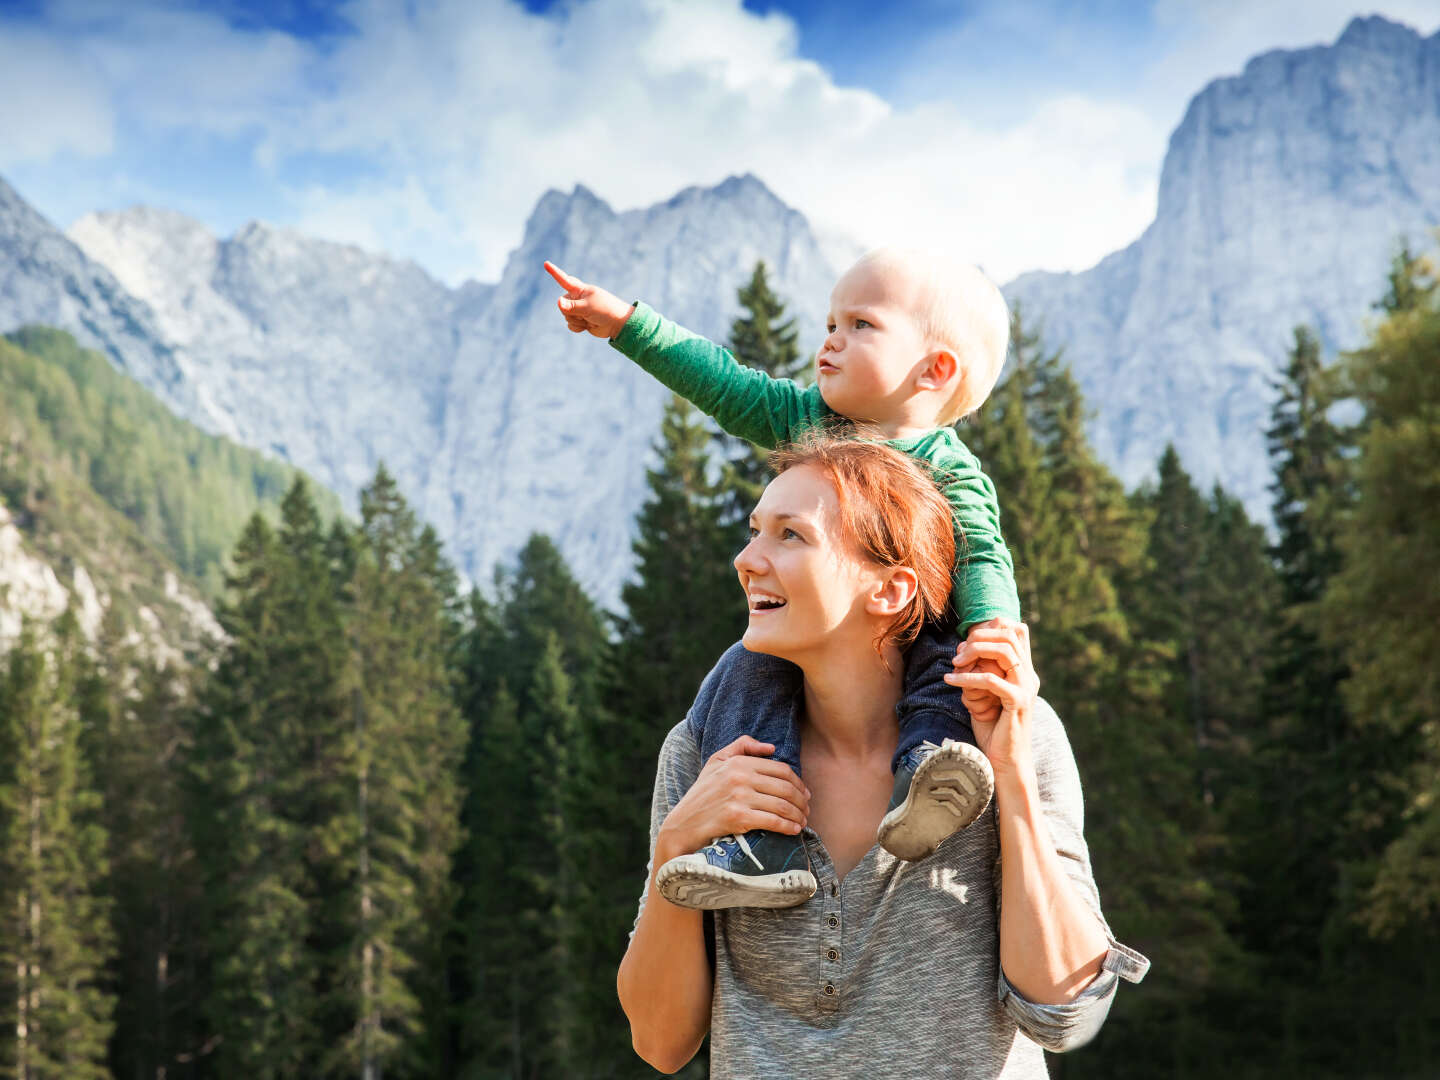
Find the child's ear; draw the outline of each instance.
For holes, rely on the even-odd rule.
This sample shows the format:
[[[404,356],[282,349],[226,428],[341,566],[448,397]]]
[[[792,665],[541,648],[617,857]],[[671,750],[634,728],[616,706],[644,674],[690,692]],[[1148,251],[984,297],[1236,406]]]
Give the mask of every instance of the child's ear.
[[[959,370],[959,365],[954,353],[947,349],[940,349],[926,356],[916,387],[926,390],[940,390],[946,388],[956,376]]]

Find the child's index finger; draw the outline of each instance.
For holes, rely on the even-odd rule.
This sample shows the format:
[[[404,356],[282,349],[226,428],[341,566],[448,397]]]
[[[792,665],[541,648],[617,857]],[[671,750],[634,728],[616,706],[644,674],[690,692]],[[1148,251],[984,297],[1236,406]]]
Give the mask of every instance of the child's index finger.
[[[543,265],[545,269],[555,281],[569,292],[577,292],[583,288],[583,283],[569,275],[549,261],[545,261]]]

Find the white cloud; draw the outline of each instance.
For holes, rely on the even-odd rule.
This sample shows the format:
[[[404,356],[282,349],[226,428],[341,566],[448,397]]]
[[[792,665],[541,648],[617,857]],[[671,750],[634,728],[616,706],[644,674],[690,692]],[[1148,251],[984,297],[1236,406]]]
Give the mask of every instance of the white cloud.
[[[105,108],[119,108],[139,132],[188,132],[251,139],[256,204],[288,207],[286,224],[413,258],[447,280],[495,277],[542,191],[582,182],[620,208],[648,204],[688,185],[754,171],[825,230],[868,242],[943,243],[980,262],[1000,280],[1028,268],[1081,269],[1135,237],[1151,219],[1165,138],[1190,93],[1264,48],[1332,40],[1347,19],[1332,0],[1280,12],[1224,0],[1195,9],[1176,0],[1158,0],[1154,14],[1161,38],[1177,43],[1135,78],[1135,93],[1121,100],[1056,93],[1006,128],[986,126],[987,101],[941,101],[899,109],[869,91],[839,86],[820,66],[797,55],[797,29],[782,15],[756,16],[735,0],[575,0],[545,16],[528,13],[516,0],[351,0],[339,10],[356,30],[316,46],[273,32],[236,31],[217,16],[138,4],[120,8],[74,0],[49,12],[55,48],[92,56],[109,98],[93,87],[72,102],[46,81],[42,109],[58,120],[49,136],[31,131],[29,154],[41,156],[82,144],[104,154]],[[1390,7],[1402,18],[1428,4],[1401,0]],[[316,170],[317,154],[350,164]]]
[[[4,72],[3,89],[0,93],[0,168],[11,168],[30,161],[44,161],[69,152],[88,158],[110,153],[114,147],[114,115],[110,103],[109,90],[84,53],[44,34],[18,28],[0,31],[0,72]]]
[[[756,17],[731,0],[615,0],[577,4],[560,20],[527,15],[511,3],[436,4],[409,18],[386,6],[351,9],[361,34],[331,60],[326,73],[338,90],[300,124],[268,134],[266,156],[278,160],[306,146],[373,151],[405,176],[389,187],[410,192],[389,212],[378,212],[384,187],[328,199],[310,188],[302,224],[345,240],[370,236],[391,250],[406,251],[447,277],[494,275],[520,235],[525,217],[544,188],[582,182],[621,208],[663,199],[688,184],[752,170],[826,229],[848,233],[864,243],[941,241],[965,251],[1002,278],[1031,266],[1086,266],[1140,231],[1153,213],[1155,160],[1145,155],[1161,137],[1141,110],[1068,98],[1049,102],[1020,127],[997,133],[976,126],[960,103],[898,111],[870,92],[836,86],[818,65],[797,56],[794,24],[780,16]],[[347,226],[352,211],[365,220]]]

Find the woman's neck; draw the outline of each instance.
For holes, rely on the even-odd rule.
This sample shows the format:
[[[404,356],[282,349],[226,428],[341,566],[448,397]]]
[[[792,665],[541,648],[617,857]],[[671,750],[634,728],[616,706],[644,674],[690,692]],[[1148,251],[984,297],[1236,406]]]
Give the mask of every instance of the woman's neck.
[[[804,739],[813,743],[831,757],[862,758],[878,752],[892,755],[898,736],[898,722],[894,708],[902,696],[903,658],[896,648],[886,647],[889,668],[868,641],[862,649],[826,650],[825,655],[796,660],[804,674],[805,712]]]

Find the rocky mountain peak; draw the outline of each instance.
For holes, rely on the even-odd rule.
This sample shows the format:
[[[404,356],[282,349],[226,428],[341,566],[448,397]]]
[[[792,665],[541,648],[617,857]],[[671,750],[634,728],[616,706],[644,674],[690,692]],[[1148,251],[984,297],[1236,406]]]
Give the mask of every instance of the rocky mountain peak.
[[[1423,39],[1417,31],[1403,23],[1395,22],[1378,15],[1354,17],[1334,44],[1337,49],[1353,48],[1382,53],[1401,51],[1418,45]]]
[[[522,247],[533,247],[564,231],[568,222],[570,228],[596,218],[614,217],[614,212],[608,204],[583,185],[577,184],[569,194],[550,188],[541,197],[527,219],[523,233]]]
[[[1166,442],[1173,442],[1203,487],[1217,480],[1242,497],[1253,517],[1268,518],[1268,466],[1263,439],[1276,376],[1295,325],[1310,324],[1331,351],[1358,345],[1396,243],[1404,236],[1421,245],[1440,217],[1440,33],[1425,40],[1409,28],[1371,17],[1353,21],[1336,45],[1269,52],[1249,62],[1241,75],[1214,80],[1193,98],[1165,156],[1156,219],[1139,240],[1080,275],[1027,274],[1006,289],[1041,319],[1048,342],[1063,346],[1098,417],[1092,430],[1099,450],[1132,485],[1150,475]]]

